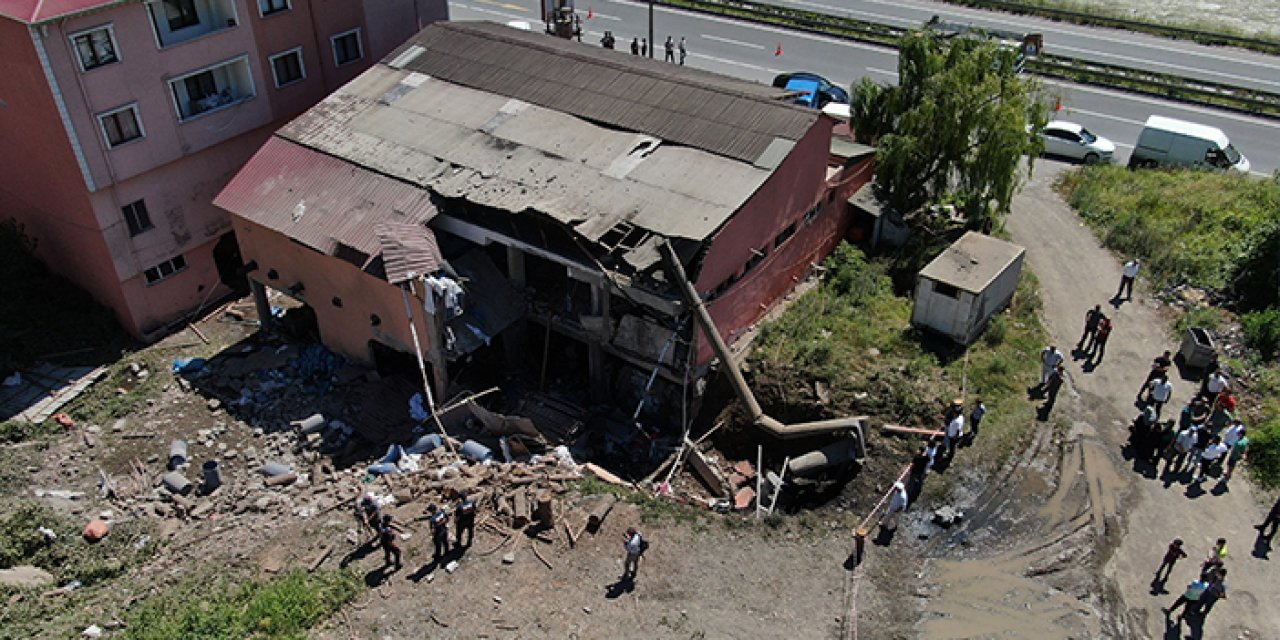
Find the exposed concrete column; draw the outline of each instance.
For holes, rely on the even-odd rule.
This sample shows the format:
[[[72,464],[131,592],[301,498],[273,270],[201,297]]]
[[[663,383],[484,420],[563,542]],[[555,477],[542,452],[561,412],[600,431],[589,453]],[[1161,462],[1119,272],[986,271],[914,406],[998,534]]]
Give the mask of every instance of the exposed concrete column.
[[[445,396],[448,386],[448,379],[447,360],[445,354],[445,332],[444,317],[448,312],[444,305],[443,298],[439,296],[429,287],[423,285],[422,289],[425,296],[434,296],[435,313],[426,312],[426,305],[424,305],[424,321],[427,325],[428,341],[426,359],[431,368],[433,384],[433,391],[437,404],[442,406],[449,399]]]
[[[525,319],[522,317],[502,332],[505,357],[509,368],[515,370],[522,368],[527,352],[527,325]],[[517,247],[507,245],[506,250],[507,270],[509,280],[523,293],[527,283],[525,253]]]
[[[608,397],[608,384],[605,373],[605,356],[602,345],[607,338],[609,331],[608,315],[609,303],[609,293],[602,282],[591,286],[591,313],[602,320],[601,325],[597,330],[589,330],[588,349],[588,359],[591,393],[592,399],[599,402],[605,401]]]
[[[268,334],[273,331],[274,320],[268,299],[265,286],[250,277],[248,281],[253,298],[260,323],[260,329]]]

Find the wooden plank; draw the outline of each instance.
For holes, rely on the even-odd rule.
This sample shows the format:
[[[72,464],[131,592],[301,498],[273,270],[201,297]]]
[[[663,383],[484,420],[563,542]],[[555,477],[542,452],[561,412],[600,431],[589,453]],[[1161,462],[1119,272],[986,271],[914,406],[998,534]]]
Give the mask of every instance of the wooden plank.
[[[594,463],[589,462],[584,465],[585,470],[602,480],[611,484],[622,486],[632,486],[632,484]]]
[[[928,429],[908,427],[890,424],[886,424],[881,427],[883,432],[902,434],[939,435],[943,435],[944,431],[937,429]]]

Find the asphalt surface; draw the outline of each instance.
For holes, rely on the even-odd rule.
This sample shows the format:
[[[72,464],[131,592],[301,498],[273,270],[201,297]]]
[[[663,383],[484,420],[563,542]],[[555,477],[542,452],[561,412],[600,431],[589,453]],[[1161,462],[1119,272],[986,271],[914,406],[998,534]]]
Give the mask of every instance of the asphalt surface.
[[[896,82],[897,55],[893,49],[659,7],[654,10],[654,33],[659,46],[654,58],[662,59],[661,45],[667,35],[687,38],[688,65],[724,74],[767,83],[779,72],[803,70],[820,74],[843,87],[864,76],[886,83]],[[1095,87],[1046,81],[1047,86],[1061,95],[1062,112],[1056,117],[1077,122],[1117,144],[1116,162],[1125,163],[1145,119],[1152,113],[1214,126],[1226,132],[1240,152],[1250,159],[1255,173],[1270,176],[1280,165],[1280,121],[1260,118]],[[578,14],[584,17],[583,46],[597,47],[605,29],[614,32],[619,52],[627,52],[632,38],[647,36],[649,10],[645,4],[613,0],[578,0]],[[542,27],[538,5],[531,0],[519,4],[500,0],[456,0],[449,2],[453,20],[526,21],[537,31]]]

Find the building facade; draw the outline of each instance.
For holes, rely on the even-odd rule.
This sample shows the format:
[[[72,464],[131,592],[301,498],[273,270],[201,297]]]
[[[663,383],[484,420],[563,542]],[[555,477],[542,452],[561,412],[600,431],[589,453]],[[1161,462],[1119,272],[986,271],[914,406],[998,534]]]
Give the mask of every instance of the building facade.
[[[69,278],[115,312],[124,328],[144,340],[241,282],[239,249],[227,214],[210,201],[275,129],[354,77],[430,21],[448,18],[445,0],[56,0],[0,0],[0,48],[7,60],[0,82],[0,161],[0,216],[17,219],[37,244],[36,254],[56,272]]]

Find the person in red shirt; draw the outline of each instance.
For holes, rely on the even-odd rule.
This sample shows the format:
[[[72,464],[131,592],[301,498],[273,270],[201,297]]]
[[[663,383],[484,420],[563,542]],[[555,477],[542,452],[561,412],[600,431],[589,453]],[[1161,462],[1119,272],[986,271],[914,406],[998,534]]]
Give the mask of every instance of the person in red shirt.
[[[1090,339],[1087,351],[1090,360],[1095,363],[1100,363],[1105,353],[1106,343],[1113,328],[1113,324],[1111,319],[1103,315],[1094,333]]]

